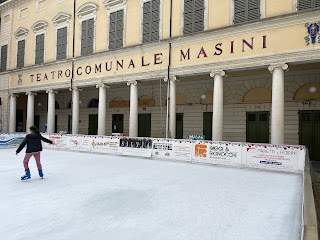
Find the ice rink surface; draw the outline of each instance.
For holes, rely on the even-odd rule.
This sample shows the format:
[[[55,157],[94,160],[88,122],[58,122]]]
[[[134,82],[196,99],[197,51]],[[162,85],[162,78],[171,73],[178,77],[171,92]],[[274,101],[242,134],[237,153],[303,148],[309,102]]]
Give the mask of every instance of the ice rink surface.
[[[32,179],[22,183],[20,176],[24,173],[22,164],[23,152],[16,158],[14,149],[0,149],[0,240],[7,240],[120,240],[299,240],[301,231],[302,179],[301,175],[219,167],[193,164],[93,154],[65,152],[46,150],[42,153],[42,161],[45,179],[39,179],[34,159],[30,161]]]

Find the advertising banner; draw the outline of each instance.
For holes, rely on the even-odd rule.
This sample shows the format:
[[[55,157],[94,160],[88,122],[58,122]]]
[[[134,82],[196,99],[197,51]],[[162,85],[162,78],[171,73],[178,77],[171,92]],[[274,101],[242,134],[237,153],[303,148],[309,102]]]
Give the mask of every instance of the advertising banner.
[[[96,137],[91,140],[91,151],[93,152],[104,153],[115,154],[119,154],[119,147],[120,139],[115,137]]]
[[[120,140],[119,151],[121,155],[137,156],[144,157],[148,157],[150,158],[152,154],[152,148],[153,140],[149,138],[129,138],[123,137],[125,138],[120,138]]]
[[[207,163],[222,165],[238,166],[242,166],[242,150],[241,143],[231,142],[214,142],[194,141],[193,146],[192,160],[196,162]]]
[[[304,171],[305,147],[301,146],[270,145],[266,144],[244,144],[242,149],[243,153],[243,159],[248,167],[262,169],[278,171],[293,172],[299,172],[299,173]]]
[[[67,137],[65,135],[57,134],[52,134],[48,135],[42,134],[42,136],[47,138],[55,142],[55,145],[50,144],[42,142],[44,143],[47,148],[54,149],[67,150],[68,148],[68,144]]]
[[[191,161],[192,145],[192,141],[184,140],[175,140],[157,139],[153,139],[153,141],[152,158],[163,159],[179,160],[186,161]]]
[[[12,134],[6,133],[2,133],[4,134],[0,134],[0,148],[17,147],[19,146],[25,137],[26,135],[26,133],[16,133]]]
[[[79,135],[67,135],[66,137],[67,141],[67,145],[69,150],[76,151],[90,152],[91,151],[91,147],[92,139],[95,138],[91,136]]]

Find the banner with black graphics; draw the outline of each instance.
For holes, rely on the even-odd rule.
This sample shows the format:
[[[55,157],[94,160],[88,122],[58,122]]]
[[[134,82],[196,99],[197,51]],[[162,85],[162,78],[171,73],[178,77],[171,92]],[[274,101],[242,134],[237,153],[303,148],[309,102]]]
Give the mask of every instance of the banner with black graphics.
[[[22,142],[26,135],[26,133],[12,133],[14,134],[6,133],[0,133],[0,148],[18,147],[21,143]]]
[[[242,150],[241,143],[231,142],[218,142],[198,141],[194,141],[193,146],[192,159],[196,162],[215,164],[223,165],[238,166],[242,166]]]
[[[94,137],[91,141],[91,151],[94,152],[104,153],[115,154],[119,154],[119,149],[120,139],[116,137]]]
[[[192,140],[175,140],[157,139],[153,139],[153,145],[152,156],[153,158],[162,159],[182,160],[183,161],[191,161],[192,144]]]
[[[152,153],[152,148],[153,140],[149,138],[135,138],[123,137],[125,138],[120,138],[119,151],[121,155],[137,156],[150,158]]]
[[[305,158],[306,150],[304,146],[297,146],[289,145],[291,146],[281,145],[257,144],[243,144],[242,150],[243,152],[243,160],[247,167],[254,168],[277,171],[296,172],[300,173],[304,171]]]

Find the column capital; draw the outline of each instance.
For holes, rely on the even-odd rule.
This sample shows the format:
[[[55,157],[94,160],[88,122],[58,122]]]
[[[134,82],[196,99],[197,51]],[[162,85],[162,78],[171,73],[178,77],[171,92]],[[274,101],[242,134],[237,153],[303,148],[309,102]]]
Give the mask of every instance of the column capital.
[[[29,91],[31,92],[26,92],[25,95],[36,95],[38,94],[33,92]]]
[[[219,71],[211,71],[210,76],[210,77],[214,78],[212,77],[215,77],[215,75],[219,75],[223,77],[226,77],[226,75],[225,71],[221,70]]]
[[[276,64],[273,64],[268,67],[268,70],[272,73],[274,69],[279,68],[285,71],[288,71],[289,67],[288,64],[284,63],[280,63]]]
[[[11,97],[19,97],[19,95],[14,93],[10,94]]]
[[[138,85],[138,81],[134,80],[133,81],[129,81],[127,82],[127,86],[136,85]]]
[[[111,88],[103,83],[100,83],[96,85],[96,88],[104,88],[108,89]]]
[[[168,80],[172,81],[176,81],[179,82],[179,80],[175,75],[171,75],[171,77],[170,75],[168,79],[168,77],[164,77],[164,82],[168,82]]]
[[[46,90],[46,93],[55,93],[55,94],[59,92],[52,89],[48,89],[50,90]]]
[[[69,88],[69,91],[81,91],[83,90],[77,87],[72,87],[74,88]]]

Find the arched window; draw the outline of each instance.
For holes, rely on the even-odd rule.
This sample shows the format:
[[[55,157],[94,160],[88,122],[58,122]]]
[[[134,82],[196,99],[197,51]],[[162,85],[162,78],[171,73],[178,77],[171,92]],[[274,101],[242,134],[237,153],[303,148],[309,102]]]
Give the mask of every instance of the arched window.
[[[99,102],[99,100],[97,99],[94,99],[90,100],[90,101],[88,105],[88,108],[98,108]]]
[[[55,109],[60,109],[60,106],[58,102],[56,100],[55,102]]]

